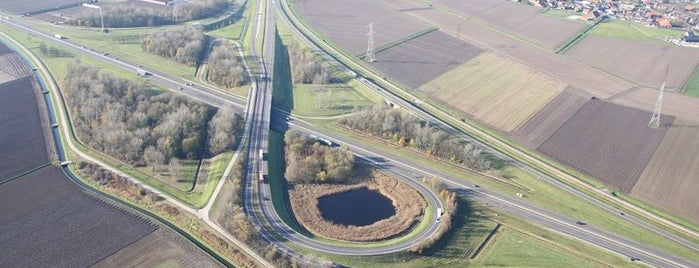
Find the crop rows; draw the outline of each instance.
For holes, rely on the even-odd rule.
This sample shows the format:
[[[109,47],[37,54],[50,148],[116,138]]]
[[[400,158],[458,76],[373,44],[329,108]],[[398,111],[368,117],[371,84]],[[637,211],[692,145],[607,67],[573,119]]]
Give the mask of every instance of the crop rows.
[[[541,152],[600,180],[625,193],[630,192],[663,138],[674,118],[665,116],[661,117],[662,126],[658,129],[652,129],[647,126],[652,113],[630,108],[624,107],[605,102],[594,98],[586,104],[537,149]]]
[[[20,78],[25,77],[31,75],[31,70],[24,61],[23,58],[16,53],[10,53],[6,54],[0,55],[0,71],[11,76],[15,78]]]
[[[0,84],[0,110],[0,162],[3,166],[0,169],[0,182],[42,165],[47,164],[49,161],[45,147],[45,143],[36,98],[32,88],[31,77],[23,78]]]
[[[442,74],[479,55],[482,51],[482,49],[448,35],[440,31],[434,31],[407,41],[379,53],[376,56],[378,60],[372,64],[376,68],[387,75],[412,88],[416,88],[432,80]]]
[[[596,67],[629,80],[637,84],[658,89],[663,82],[667,80],[667,89],[671,89],[676,91],[681,90],[699,63],[699,51],[695,48],[682,47],[665,44],[619,39],[590,35],[565,54]]]
[[[321,34],[338,45],[345,50],[354,55],[359,56],[367,49],[367,39],[366,35],[369,31],[368,25],[374,22],[375,40],[375,47],[378,48],[395,41],[428,28],[428,26],[412,18],[385,7],[376,1],[362,0],[309,0],[294,2],[296,9],[309,24]]]
[[[540,14],[540,9],[534,7],[508,1],[496,0],[439,0],[434,2],[449,7],[466,16],[478,19],[498,29],[513,35],[517,35],[550,49],[554,49],[558,47],[575,36],[585,28],[587,24],[580,22],[551,17]]]
[[[699,192],[699,183],[697,183],[697,174],[699,174],[699,122],[686,120],[676,119],[650,161],[631,193],[635,196],[683,216],[699,225],[699,204],[696,193]]]
[[[441,76],[422,87],[423,92],[459,111],[463,112],[488,125],[506,132],[513,131],[531,117],[542,107],[564,89],[565,85],[529,68],[492,53],[484,53],[456,69]]]
[[[76,5],[88,1],[82,0],[45,0],[37,1],[15,0],[3,0],[0,4],[0,10],[8,11],[17,14],[23,14],[32,13],[51,10],[58,10],[57,7],[61,7],[74,4]]]
[[[529,148],[535,149],[545,141],[549,137],[584,105],[590,99],[577,92],[569,87],[552,100],[523,125],[513,132],[511,136],[517,142]]]
[[[77,187],[69,181],[58,167],[48,167],[0,185],[0,194],[3,198],[0,208],[3,218],[0,223],[0,249],[3,253],[0,263],[0,267],[85,267],[110,255],[153,231],[156,227],[149,223],[123,211],[107,206],[102,202],[81,193]]]

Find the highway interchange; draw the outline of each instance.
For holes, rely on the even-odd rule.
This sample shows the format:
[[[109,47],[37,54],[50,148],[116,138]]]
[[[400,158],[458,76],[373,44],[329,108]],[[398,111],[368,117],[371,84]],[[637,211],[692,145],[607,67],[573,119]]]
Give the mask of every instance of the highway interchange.
[[[410,243],[383,248],[366,249],[335,246],[313,240],[295,232],[280,219],[269,200],[270,193],[268,183],[256,188],[258,170],[266,168],[256,153],[261,149],[267,152],[268,131],[270,127],[282,130],[288,127],[296,129],[306,133],[328,138],[338,143],[351,147],[359,157],[369,159],[376,165],[400,177],[415,186],[422,185],[404,174],[439,177],[449,183],[461,193],[472,198],[513,214],[521,216],[541,225],[610,250],[625,256],[640,258],[640,262],[659,267],[696,267],[697,264],[611,234],[588,225],[584,226],[575,224],[576,220],[538,208],[520,199],[503,195],[481,187],[473,187],[459,178],[455,178],[416,163],[378,152],[376,148],[350,141],[338,136],[319,129],[298,119],[289,122],[285,120],[288,115],[278,112],[271,113],[271,93],[273,77],[272,73],[274,49],[274,7],[279,5],[276,1],[266,0],[268,4],[259,6],[258,22],[264,21],[264,29],[259,28],[254,32],[264,32],[263,56],[258,59],[261,78],[257,78],[250,95],[251,101],[247,101],[235,96],[221,92],[203,85],[186,86],[181,90],[175,90],[183,85],[181,79],[148,70],[153,74],[147,78],[155,83],[216,106],[232,105],[241,109],[247,102],[246,121],[250,126],[248,136],[250,140],[247,154],[248,168],[245,191],[245,208],[256,220],[258,224],[272,226],[276,234],[266,233],[265,238],[287,249],[276,237],[280,235],[285,239],[313,249],[332,253],[353,255],[370,254],[381,254],[405,249]],[[113,58],[80,46],[8,21],[4,21],[24,31],[73,49],[131,71],[138,69],[137,65]],[[615,213],[616,209],[554,179],[539,173],[499,152],[491,149],[492,153],[535,174],[541,178],[589,202]],[[379,93],[426,119],[439,124],[444,129],[461,136],[466,136],[437,119],[392,95],[379,91]],[[629,215],[624,215],[627,219],[695,249],[696,245]],[[437,225],[433,224],[423,235],[427,235]],[[423,237],[419,236],[408,242],[415,243]],[[254,195],[254,188],[259,191]]]

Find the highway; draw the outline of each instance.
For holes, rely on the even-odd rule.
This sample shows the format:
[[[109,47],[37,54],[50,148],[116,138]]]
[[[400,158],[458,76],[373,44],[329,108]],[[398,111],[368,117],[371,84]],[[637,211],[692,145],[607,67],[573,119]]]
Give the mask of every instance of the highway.
[[[252,127],[250,131],[250,144],[247,155],[247,168],[243,198],[245,210],[262,229],[264,238],[291,254],[292,250],[280,243],[272,233],[265,231],[265,227],[271,227],[274,233],[282,236],[286,240],[293,242],[306,248],[335,254],[348,255],[376,255],[402,251],[431,236],[440,227],[437,218],[437,208],[443,208],[439,198],[432,191],[421,184],[405,179],[414,187],[433,205],[433,219],[424,219],[431,222],[425,230],[405,241],[388,246],[379,248],[342,246],[321,242],[305,236],[295,231],[282,220],[273,206],[269,184],[263,182],[259,179],[260,173],[267,174],[266,160],[262,159],[260,152],[266,153],[268,149],[271,109],[274,58],[276,37],[275,28],[275,1],[265,1],[258,11],[258,20],[257,26],[264,25],[264,29],[256,27],[252,43],[257,45],[260,32],[264,32],[262,52],[263,57],[259,58],[257,54],[257,50],[253,45],[251,52],[258,62],[260,77],[253,93],[253,102],[248,105]],[[360,155],[356,156],[372,163],[372,159],[367,159]],[[389,169],[385,172],[392,173]]]
[[[584,183],[568,174],[560,171],[478,129],[458,121],[448,114],[416,99],[412,103],[384,90],[376,84],[362,77],[356,77],[355,80],[373,89],[388,101],[408,110],[417,116],[426,120],[451,134],[462,138],[503,160],[569,193],[633,223],[694,250],[699,251],[698,245],[628,213],[622,213],[615,207],[575,188],[532,167],[535,164],[577,186],[588,190],[608,200],[634,212],[638,213],[674,229],[679,230],[691,236],[699,238],[699,234],[683,226],[659,217],[621,199],[610,197],[609,193]],[[306,26],[291,14],[287,0],[282,0],[281,11],[284,19],[301,39],[312,48],[323,55],[325,59],[347,72],[351,70],[346,64],[338,61],[335,57],[344,57],[340,52],[332,55],[305,33],[298,29]],[[446,123],[443,118],[448,118],[452,122],[466,128],[470,131],[479,135],[492,144],[495,144],[505,149],[496,149],[491,145],[486,145],[481,141],[470,136]],[[508,154],[514,154],[530,162],[524,163]],[[442,119],[426,112],[427,109],[439,114]],[[358,66],[365,71],[372,72],[364,67]],[[324,44],[326,48],[334,49]]]
[[[682,259],[677,259],[668,254],[656,251],[640,245],[636,245],[626,239],[619,238],[596,229],[591,226],[578,226],[574,224],[575,220],[541,210],[526,204],[521,200],[497,195],[481,187],[475,190],[466,185],[458,179],[440,175],[436,171],[423,168],[415,170],[420,165],[415,163],[405,163],[389,159],[384,164],[396,172],[405,174],[405,170],[411,170],[426,175],[436,175],[454,183],[454,187],[459,187],[463,193],[494,206],[521,216],[555,230],[581,239],[626,256],[639,256],[642,262],[659,267],[696,267],[697,265]],[[241,108],[241,100],[227,94],[206,91],[204,88],[197,87],[195,88],[185,88],[182,92],[193,97],[217,106],[229,103]],[[323,137],[328,137],[334,141],[342,142],[341,138],[330,136],[310,126],[305,126],[299,119],[289,123],[293,128],[297,128],[305,132]],[[164,85],[173,85],[169,88],[177,88],[173,86],[183,84],[176,79],[167,77],[166,74],[155,74],[150,78]],[[349,143],[344,143],[350,146],[359,154],[371,157],[375,160],[387,158],[374,153],[375,148],[363,149],[361,150]],[[118,61],[97,53],[93,53],[95,57],[129,69],[134,70],[134,66],[122,61]],[[25,29],[31,33],[57,42],[61,42],[78,50],[86,50],[63,40],[58,40],[49,35],[43,34],[29,29]],[[255,150],[249,150],[248,159],[254,159],[256,154]],[[257,202],[262,202],[262,196],[258,194]],[[264,105],[257,112],[265,110]],[[251,173],[256,175],[254,168]],[[273,124],[285,124],[283,122]],[[269,86],[271,90],[271,81]]]

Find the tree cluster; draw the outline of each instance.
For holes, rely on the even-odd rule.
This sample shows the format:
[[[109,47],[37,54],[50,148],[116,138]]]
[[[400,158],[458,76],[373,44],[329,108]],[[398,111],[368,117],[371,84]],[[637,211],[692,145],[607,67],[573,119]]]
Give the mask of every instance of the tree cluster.
[[[77,136],[86,144],[106,154],[132,165],[139,166],[146,164],[153,166],[163,165],[171,158],[193,159],[200,157],[205,147],[207,123],[211,116],[209,107],[166,92],[158,93],[149,92],[140,88],[138,83],[116,77],[110,73],[100,72],[99,68],[76,63],[68,65],[67,76],[62,79],[61,84],[67,98],[67,102]]]
[[[293,83],[314,84],[325,84],[331,82],[331,75],[329,71],[320,64],[313,52],[303,49],[296,43],[292,42],[288,47],[290,64],[292,69]]]
[[[352,174],[355,160],[353,154],[349,148],[343,147],[337,149],[327,146],[322,145],[317,141],[307,137],[296,131],[289,131],[285,136],[286,166],[285,177],[290,182],[304,182],[302,183],[316,182],[320,183],[327,182],[342,182],[350,178]]]
[[[228,0],[190,0],[177,5],[177,20],[176,22],[172,8],[156,8],[143,4],[126,4],[120,3],[102,5],[102,15],[105,27],[112,27],[116,28],[125,27],[134,27],[155,26],[173,24],[183,21],[194,20],[218,15],[224,12],[229,6]],[[74,25],[92,27],[101,27],[101,21],[100,13],[92,9],[86,9],[68,22]]]
[[[144,36],[141,42],[141,47],[143,51],[163,57],[172,59],[179,63],[184,64],[189,66],[193,66],[199,63],[200,56],[204,48],[206,37],[204,33],[198,27],[190,27],[177,30],[157,32]]]
[[[496,167],[487,154],[472,144],[467,142],[425,122],[414,116],[398,109],[391,109],[385,105],[376,105],[376,106],[362,109],[352,116],[340,119],[338,123],[347,127],[392,141],[401,146],[411,146],[427,154],[458,164],[464,165],[475,170],[488,170]]]
[[[231,88],[240,86],[248,81],[248,77],[245,72],[244,66],[242,60],[236,53],[236,48],[224,39],[218,39],[216,45],[209,56],[208,73],[208,79],[217,84],[226,87]]]
[[[216,155],[226,151],[232,150],[237,143],[237,135],[242,128],[240,128],[243,118],[234,112],[231,106],[225,106],[220,108],[209,122],[208,127],[208,147],[210,155]]]
[[[39,46],[40,53],[45,56],[50,57],[71,57],[74,55],[70,53],[52,46],[47,46],[45,43],[41,42]]]

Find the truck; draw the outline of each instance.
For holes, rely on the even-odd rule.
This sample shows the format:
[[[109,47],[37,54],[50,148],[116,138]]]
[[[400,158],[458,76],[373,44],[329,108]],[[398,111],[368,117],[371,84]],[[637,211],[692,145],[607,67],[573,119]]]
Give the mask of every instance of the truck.
[[[264,160],[264,151],[261,149],[259,149],[259,160],[262,160],[260,161]]]
[[[62,35],[58,34],[54,34],[54,37],[57,39],[62,39],[63,38]]]
[[[259,171],[259,181],[260,183],[264,183],[264,173],[263,171]]]

